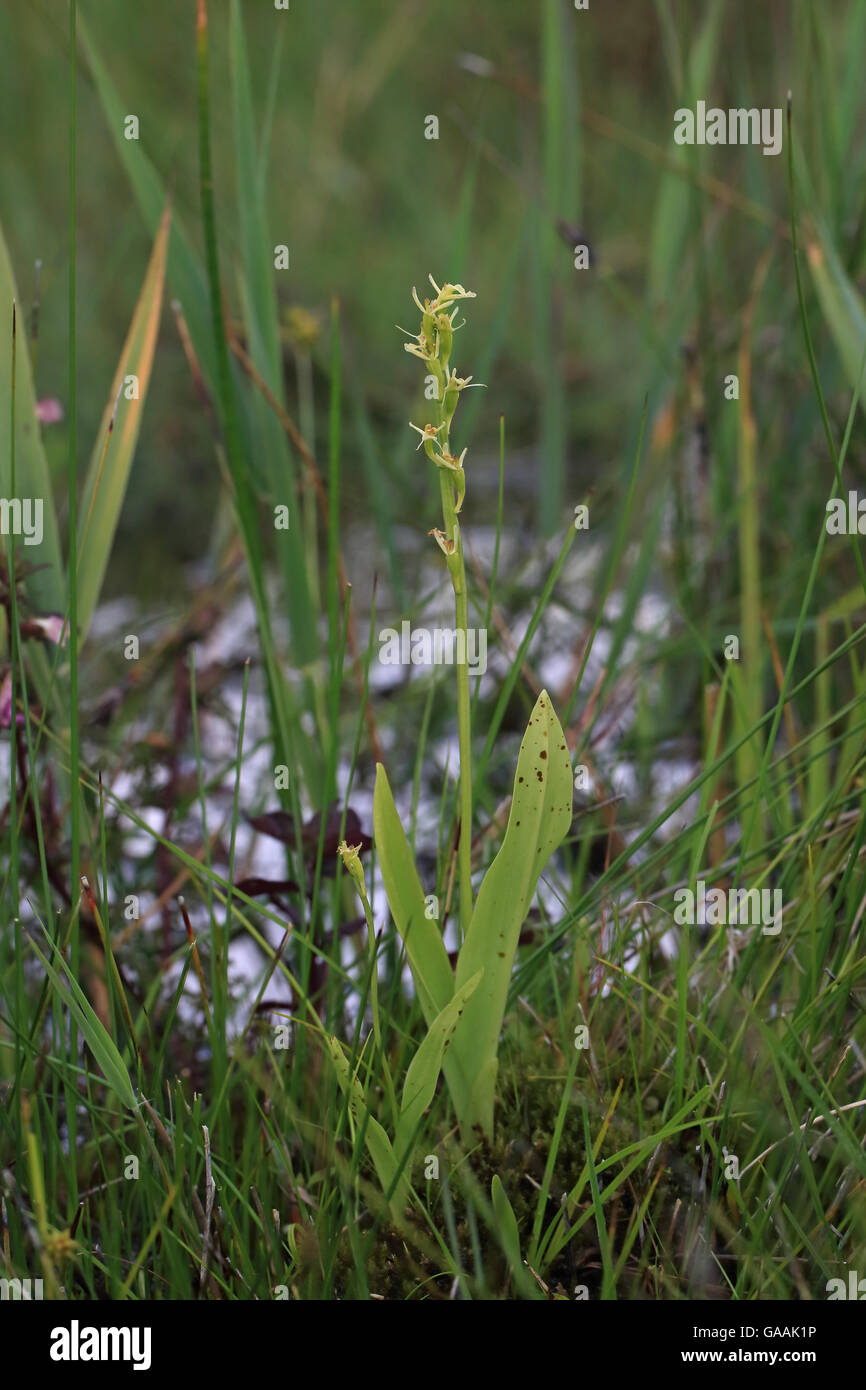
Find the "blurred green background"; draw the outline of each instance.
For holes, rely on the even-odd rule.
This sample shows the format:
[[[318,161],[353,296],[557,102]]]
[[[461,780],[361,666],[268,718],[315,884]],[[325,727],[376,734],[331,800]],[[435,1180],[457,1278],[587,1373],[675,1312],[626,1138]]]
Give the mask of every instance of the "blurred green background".
[[[318,375],[326,367],[329,302],[340,296],[347,382],[342,503],[356,516],[376,506],[358,436],[364,429],[393,522],[435,503],[436,481],[413,454],[406,420],[423,412],[418,363],[404,353],[394,324],[415,328],[409,289],[428,275],[462,281],[478,293],[453,360],[487,383],[462,409],[471,467],[495,466],[499,414],[506,416],[509,452],[532,477],[512,489],[512,504],[546,535],[561,529],[587,488],[614,505],[627,474],[645,396],[652,428],[669,433],[673,459],[697,425],[713,443],[715,512],[725,515],[725,450],[733,446],[733,416],[725,420],[721,383],[735,362],[753,275],[763,254],[770,258],[753,329],[754,402],[764,476],[777,484],[777,519],[783,520],[798,478],[808,488],[810,460],[801,448],[813,429],[787,239],[786,156],[766,158],[754,147],[679,148],[673,144],[673,112],[685,102],[783,107],[790,87],[813,200],[855,283],[863,268],[862,106],[856,60],[863,6],[800,0],[594,3],[578,12],[569,0],[505,0],[469,6],[453,0],[294,0],[288,13],[263,0],[243,5],[258,131],[271,130],[265,178],[270,240],[290,247],[290,270],[274,272],[282,309],[300,305],[317,314],[325,332],[313,355]],[[0,164],[0,206],[24,304],[32,308],[35,260],[42,260],[37,386],[41,397],[66,397],[66,8],[55,0],[8,0],[0,12],[0,42],[7,57],[0,99],[4,157]],[[107,592],[169,590],[185,562],[204,553],[218,495],[212,441],[168,308],[170,284],[145,420]],[[117,153],[82,53],[79,96],[79,414],[83,455],[91,445],[149,254],[150,239]],[[141,144],[172,192],[176,216],[201,249],[195,116],[195,6],[192,0],[82,0],[80,12],[128,112],[139,117]],[[238,211],[229,91],[228,2],[210,5],[216,199],[224,286],[238,320]],[[592,269],[575,270],[570,242],[575,228],[593,249]],[[45,430],[52,464],[63,471],[63,425]],[[295,366],[286,344],[289,409],[297,415]],[[439,140],[424,139],[427,115],[439,116]],[[826,390],[843,385],[831,354]],[[316,393],[321,444],[327,390]]]

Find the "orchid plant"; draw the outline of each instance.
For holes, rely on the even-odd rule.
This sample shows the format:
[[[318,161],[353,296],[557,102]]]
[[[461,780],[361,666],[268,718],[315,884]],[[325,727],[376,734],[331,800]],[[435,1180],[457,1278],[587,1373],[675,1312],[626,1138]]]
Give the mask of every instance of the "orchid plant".
[[[439,922],[432,917],[384,767],[378,764],[374,797],[374,836],[390,911],[405,948],[427,1032],[410,1065],[398,1105],[387,1064],[384,1069],[393,1121],[394,1141],[367,1108],[362,1088],[338,1040],[329,1038],[330,1052],[355,1125],[362,1130],[377,1174],[397,1216],[408,1202],[411,1151],[442,1070],[465,1145],[492,1137],[499,1044],[518,941],[542,871],[567,834],[572,820],[572,778],[565,737],[546,691],[539,694],[520,747],[508,822],[502,845],[483,878],[474,905],[471,879],[472,787],[469,673],[465,662],[457,665],[461,816],[458,857],[461,942],[455,971],[451,966]],[[404,346],[424,363],[437,385],[435,418],[424,426],[411,425],[440,476],[444,528],[431,531],[444,556],[453,588],[458,629],[467,625],[468,595],[459,520],[466,492],[465,447],[458,456],[451,447],[451,428],[460,396],[473,379],[458,376],[450,364],[458,302],[476,297],[457,283],[439,286],[431,279],[436,298],[421,301],[413,288],[413,298],[422,315],[419,332]],[[367,919],[372,965],[373,1036],[379,1050],[385,1045],[375,986],[376,933],[359,851],[343,843],[338,850],[354,882]]]

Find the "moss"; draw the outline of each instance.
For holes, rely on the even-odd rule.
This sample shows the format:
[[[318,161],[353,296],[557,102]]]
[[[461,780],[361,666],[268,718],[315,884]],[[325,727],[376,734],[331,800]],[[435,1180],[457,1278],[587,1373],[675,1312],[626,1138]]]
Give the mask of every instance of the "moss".
[[[493,1178],[498,1175],[514,1212],[525,1259],[562,1096],[563,1077],[519,1074],[498,1107],[496,1135],[465,1154],[442,1134],[440,1182],[429,1183],[431,1220],[450,1250],[445,1204],[450,1198],[461,1266],[473,1297],[496,1299],[517,1297],[499,1241],[485,1220],[484,1204],[489,1204]],[[390,1226],[380,1227],[368,1258],[366,1272],[370,1292],[382,1298],[451,1297],[451,1282],[423,1217],[413,1212],[403,1235]],[[645,1165],[623,1184],[606,1209],[614,1261],[650,1181],[662,1170],[653,1193],[651,1211],[654,1227],[672,1231],[687,1211],[694,1215],[698,1172],[685,1143],[679,1152],[672,1147],[661,1150],[648,1177]],[[611,1099],[587,1087],[574,1085],[551,1178],[542,1230],[547,1228],[578,1181],[585,1165],[584,1111],[594,1138],[601,1132]],[[602,1265],[589,1182],[585,1183],[570,1221],[579,1228],[542,1275],[551,1297],[573,1297],[576,1284],[585,1285],[591,1299],[601,1287]],[[637,1102],[623,1090],[595,1157],[597,1166],[640,1138]],[[355,1285],[349,1240],[344,1236],[337,1260],[336,1297]],[[627,1284],[650,1280],[646,1258],[638,1265],[639,1243],[622,1275]],[[602,1175],[601,1186],[617,1177],[616,1164]],[[479,1254],[473,1249],[473,1217]],[[639,1283],[629,1296],[641,1296]]]

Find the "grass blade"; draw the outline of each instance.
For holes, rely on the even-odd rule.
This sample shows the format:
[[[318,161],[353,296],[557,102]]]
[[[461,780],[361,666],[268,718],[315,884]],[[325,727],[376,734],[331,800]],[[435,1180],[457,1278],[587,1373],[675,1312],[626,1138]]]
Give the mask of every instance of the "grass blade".
[[[426,915],[425,898],[402,823],[396,809],[385,769],[381,764],[377,766],[373,813],[375,842],[391,912],[406,949],[424,1015],[429,1025],[451,999],[454,991],[454,978],[438,925]]]
[[[87,1045],[104,1075],[107,1084],[126,1108],[138,1113],[138,1103],[128,1071],[116,1046],[91,1006],[58,948],[49,940],[59,967],[59,973],[31,939],[31,943],[57,993],[65,999]],[[64,976],[68,991],[64,990]]]
[[[78,546],[78,624],[82,640],[86,635],[101,590],[131,470],[149,384],[161,312],[170,230],[170,211],[167,207],[163,214],[146,275],[112,384],[84,487]],[[136,377],[135,395],[118,409],[125,382],[131,376]]]
[[[36,399],[22,316],[18,315],[17,327],[18,345],[15,434],[16,497],[42,500],[43,534],[38,550],[40,564],[46,566],[28,578],[28,590],[37,609],[63,612],[64,600],[63,561],[48,464],[41,440],[35,412]],[[0,227],[0,306],[5,324],[11,321],[12,303],[20,303],[5,237]],[[12,337],[4,330],[0,335],[0,418],[11,419]],[[12,497],[9,459],[4,450],[0,457],[0,491],[4,497]]]

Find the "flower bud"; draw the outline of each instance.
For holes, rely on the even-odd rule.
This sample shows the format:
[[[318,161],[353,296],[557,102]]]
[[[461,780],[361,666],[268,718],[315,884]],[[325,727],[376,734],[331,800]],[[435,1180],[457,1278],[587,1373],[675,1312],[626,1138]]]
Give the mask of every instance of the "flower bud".
[[[441,365],[446,367],[450,357],[453,341],[453,323],[447,314],[441,313],[436,317],[436,330],[438,337],[438,354]]]
[[[466,486],[465,473],[462,467],[456,470],[453,477],[457,495],[455,501],[455,514],[459,514],[462,508]]]
[[[359,856],[362,846],[349,846],[345,840],[339,845],[337,853],[341,856],[344,866],[358,887],[362,895],[366,896],[366,888],[364,872]]]

